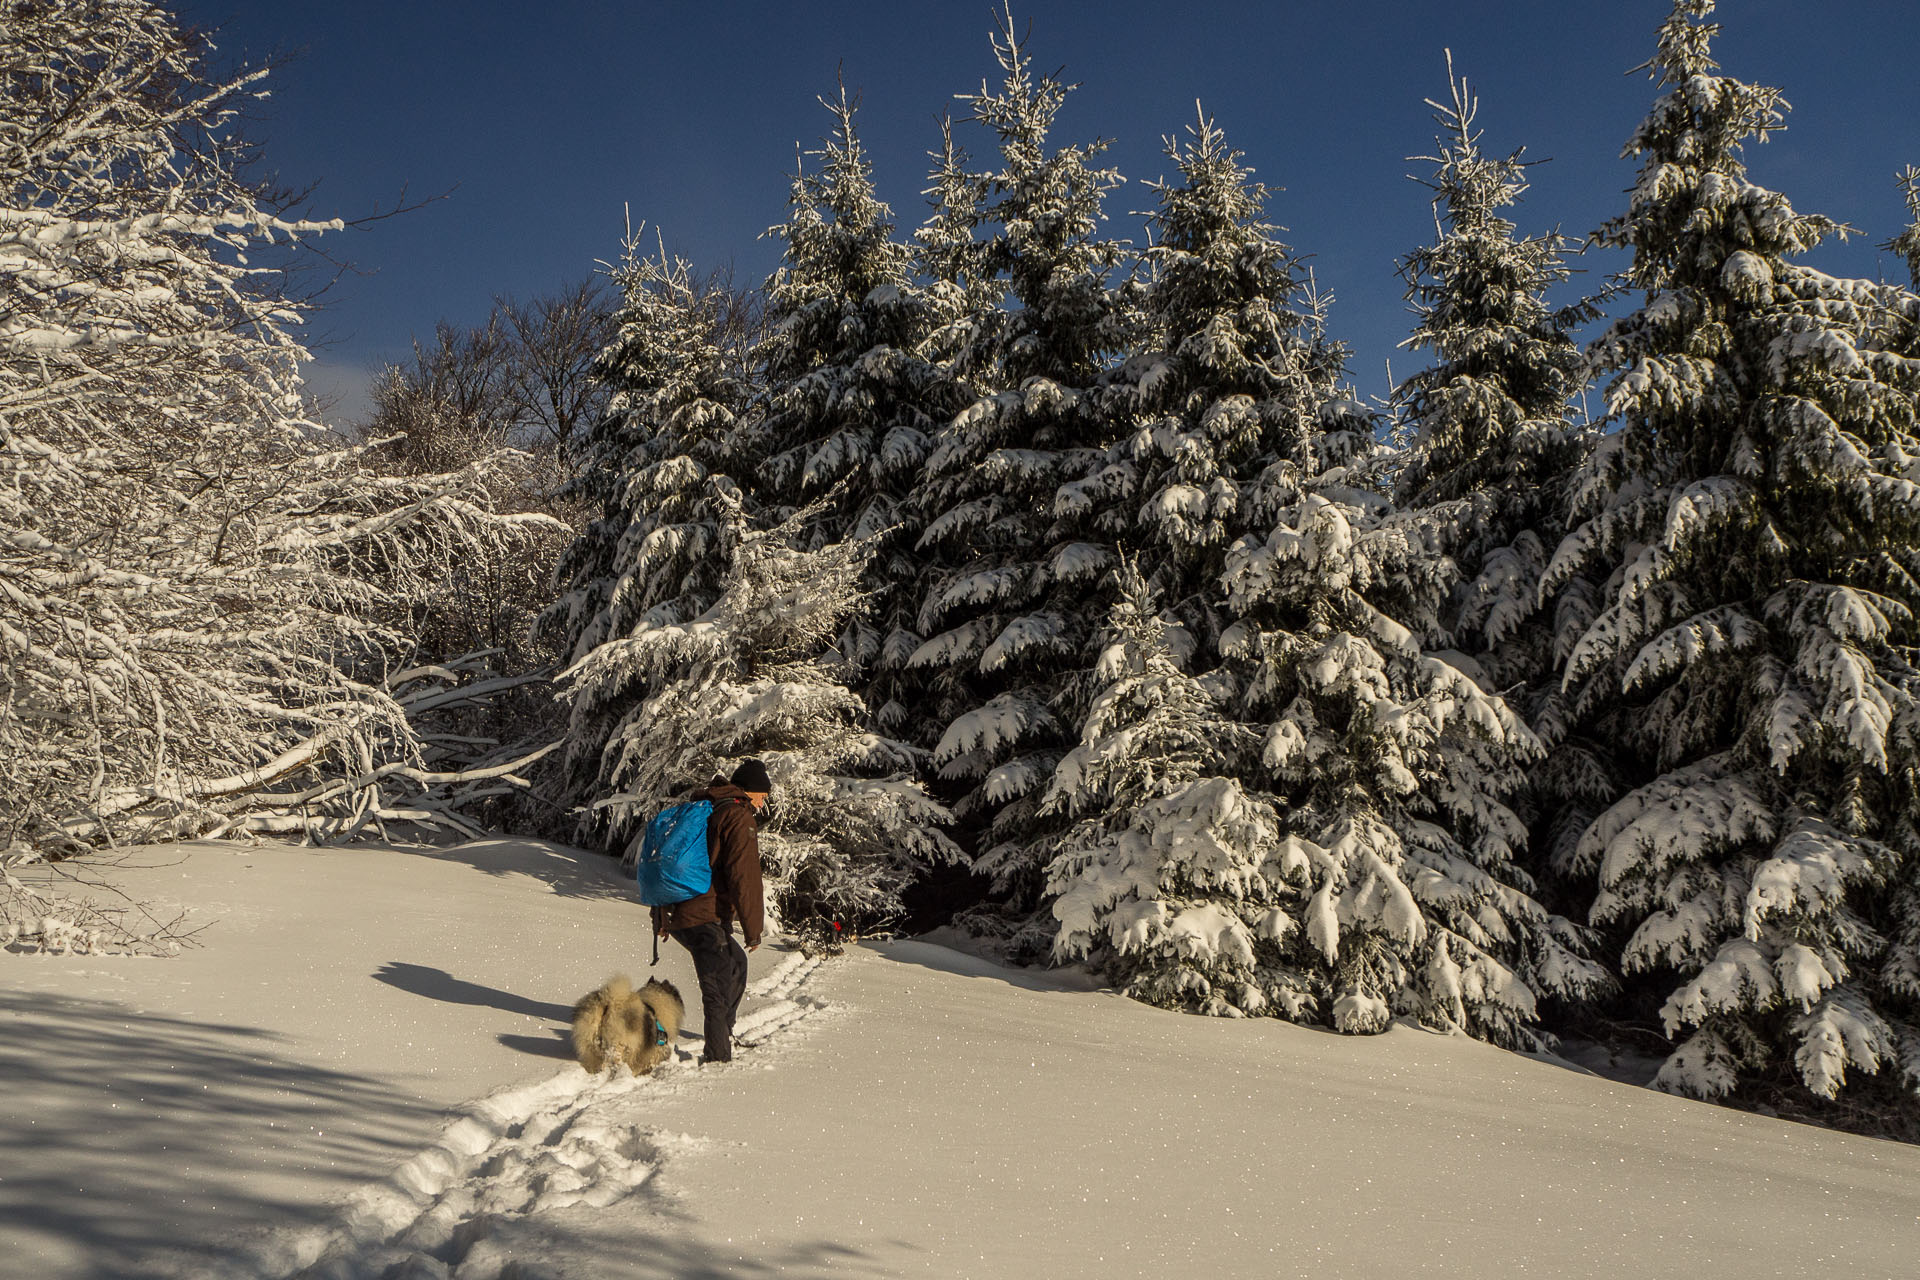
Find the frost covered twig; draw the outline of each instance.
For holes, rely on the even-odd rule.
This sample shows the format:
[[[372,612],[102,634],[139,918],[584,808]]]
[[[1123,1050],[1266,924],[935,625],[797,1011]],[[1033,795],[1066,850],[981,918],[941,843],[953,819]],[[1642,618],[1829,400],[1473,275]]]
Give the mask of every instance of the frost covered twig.
[[[23,844],[0,851],[0,950],[93,954],[108,953],[173,954],[184,946],[198,945],[194,938],[206,925],[187,928],[185,911],[163,917],[97,872],[99,866],[69,862],[46,862]],[[40,873],[41,885],[29,884],[16,873],[32,866]]]

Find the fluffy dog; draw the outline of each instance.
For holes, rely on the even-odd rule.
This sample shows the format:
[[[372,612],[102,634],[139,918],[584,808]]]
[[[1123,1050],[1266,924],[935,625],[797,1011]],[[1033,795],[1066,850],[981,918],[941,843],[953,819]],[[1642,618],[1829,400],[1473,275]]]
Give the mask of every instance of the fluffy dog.
[[[581,998],[573,1008],[572,1039],[578,1061],[587,1072],[597,1074],[610,1062],[623,1061],[635,1075],[648,1073],[671,1056],[685,1008],[681,997],[671,982],[651,979],[636,993],[626,975],[617,975],[597,990]]]

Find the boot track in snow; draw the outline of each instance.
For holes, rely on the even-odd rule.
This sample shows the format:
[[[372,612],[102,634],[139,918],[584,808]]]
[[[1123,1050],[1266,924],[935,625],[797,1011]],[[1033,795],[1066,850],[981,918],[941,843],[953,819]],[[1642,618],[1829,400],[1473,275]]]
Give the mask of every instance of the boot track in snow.
[[[676,1046],[675,1055],[650,1077],[634,1077],[621,1066],[594,1078],[572,1063],[547,1080],[503,1090],[471,1104],[434,1141],[383,1181],[355,1193],[329,1225],[270,1236],[249,1249],[229,1276],[283,1280],[535,1280],[538,1274],[490,1240],[502,1222],[583,1205],[606,1208],[646,1186],[670,1151],[701,1146],[699,1138],[665,1134],[642,1124],[644,1099],[667,1083],[692,1079],[689,1051]],[[796,952],[747,989],[747,999],[767,1001],[736,1023],[735,1042],[742,1047],[762,1047],[828,1005],[805,991],[822,960]]]

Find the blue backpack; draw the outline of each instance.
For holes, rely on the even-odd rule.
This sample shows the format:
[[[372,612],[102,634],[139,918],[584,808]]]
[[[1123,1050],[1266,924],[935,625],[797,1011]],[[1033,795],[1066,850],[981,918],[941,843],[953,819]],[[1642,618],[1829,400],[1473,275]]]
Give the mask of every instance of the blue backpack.
[[[712,888],[712,869],[708,854],[707,829],[713,806],[711,801],[703,800],[669,806],[648,822],[636,860],[636,878],[642,903],[648,907],[673,905],[701,896]]]

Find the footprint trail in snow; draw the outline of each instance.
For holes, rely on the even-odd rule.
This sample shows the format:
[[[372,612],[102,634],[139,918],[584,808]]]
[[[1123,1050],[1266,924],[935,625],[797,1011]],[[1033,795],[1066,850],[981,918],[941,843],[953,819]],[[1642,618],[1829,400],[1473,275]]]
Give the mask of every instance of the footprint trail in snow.
[[[704,1146],[698,1137],[667,1134],[646,1125],[646,1100],[698,1081],[686,1048],[651,1076],[635,1078],[621,1069],[593,1078],[572,1063],[547,1080],[498,1092],[468,1106],[465,1114],[384,1181],[356,1193],[331,1225],[272,1236],[251,1248],[231,1276],[306,1280],[537,1280],[540,1270],[512,1257],[493,1238],[502,1223],[584,1205],[604,1209],[645,1187],[671,1152]],[[827,1005],[805,989],[822,961],[796,952],[747,989],[747,1002],[765,1001],[737,1021],[734,1040],[743,1048],[762,1046]]]
[[[820,958],[795,953],[764,977],[747,988],[747,998],[769,1000],[767,1005],[736,1021],[733,1039],[741,1046],[752,1047],[764,1044],[771,1036],[824,1006],[824,1002],[803,993],[805,984],[822,962]]]

